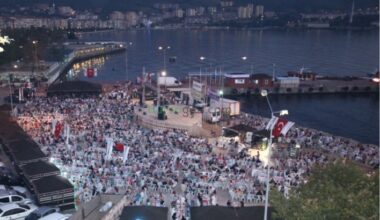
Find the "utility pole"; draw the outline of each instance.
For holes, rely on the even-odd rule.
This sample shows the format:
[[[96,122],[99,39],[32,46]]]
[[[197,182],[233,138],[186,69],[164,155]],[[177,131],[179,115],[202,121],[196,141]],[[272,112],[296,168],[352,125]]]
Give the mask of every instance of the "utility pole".
[[[159,77],[160,73],[157,73],[157,119],[159,114],[160,100],[160,90]]]
[[[126,54],[125,58],[125,62],[126,76],[126,81],[128,81],[128,50],[127,52],[128,48],[128,46],[125,51]]]
[[[11,115],[13,115],[13,97],[12,90],[11,79],[12,75],[10,73],[9,75],[9,79],[8,77],[9,83],[9,91],[10,95],[11,109]]]
[[[145,82],[146,78],[145,74],[146,76],[145,71],[145,67],[143,67],[142,78],[142,90],[143,88],[142,95],[142,106],[146,105],[145,104]]]

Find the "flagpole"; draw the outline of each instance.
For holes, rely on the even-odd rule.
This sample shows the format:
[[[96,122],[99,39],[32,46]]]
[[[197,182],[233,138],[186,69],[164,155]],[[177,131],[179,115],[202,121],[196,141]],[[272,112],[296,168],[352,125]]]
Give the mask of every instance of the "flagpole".
[[[265,203],[264,220],[267,220],[269,199],[269,195],[270,185],[269,187],[270,181],[269,182],[270,176],[270,167],[269,162],[270,164],[271,151],[272,143],[272,139],[273,125],[270,129],[269,140],[268,145],[267,149],[268,148],[267,167],[267,173],[266,186]],[[271,112],[271,120],[274,116],[274,114],[268,96],[268,92],[265,90],[264,89],[261,93],[262,96],[265,96]]]
[[[277,119],[275,123],[274,121],[274,124],[270,125],[269,130],[270,134],[269,135],[268,147],[267,168],[266,190],[265,199],[265,203],[264,220],[267,220],[268,212],[269,199],[270,183],[270,162],[272,146],[273,131],[276,125],[277,121]],[[274,119],[275,115],[275,113],[279,113],[280,115],[284,115],[288,114],[288,110],[284,110],[273,112],[273,110],[268,97],[268,91],[264,90],[262,90],[261,93],[262,96],[265,96],[271,112],[271,121]],[[283,128],[284,127],[280,128],[283,129]]]
[[[13,117],[13,96],[12,91],[11,78],[11,74],[9,74],[8,83],[9,81],[9,91],[10,95],[11,109],[11,114]]]
[[[160,73],[157,73],[157,120],[158,118],[159,113],[160,101],[160,90],[159,77]]]
[[[268,97],[269,96],[265,95],[268,105],[270,109],[271,115],[271,119],[274,115],[273,110]]]
[[[142,96],[142,106],[146,105],[145,104],[145,79],[146,81],[145,76],[146,78],[145,73],[145,67],[143,67],[143,71],[142,76],[143,74],[142,79],[143,90],[142,93],[143,93]]]
[[[272,136],[273,128],[271,128],[270,131],[268,146],[268,150],[267,167],[267,173],[266,188],[265,201],[265,205],[264,220],[267,220],[269,198],[269,194],[270,186],[269,188],[270,180],[269,182],[270,176],[270,165],[269,165],[271,154],[272,140]],[[272,112],[272,117],[274,116]],[[269,104],[269,101],[267,97],[268,102]]]

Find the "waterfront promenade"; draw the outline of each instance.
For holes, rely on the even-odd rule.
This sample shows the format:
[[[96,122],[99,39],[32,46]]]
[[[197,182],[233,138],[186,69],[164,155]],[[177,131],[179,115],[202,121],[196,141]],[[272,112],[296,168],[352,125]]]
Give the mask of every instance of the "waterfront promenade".
[[[74,63],[84,60],[90,59],[96,57],[114,53],[126,51],[126,45],[122,42],[86,42],[81,44],[77,43],[68,43],[65,45],[73,51],[68,55],[64,62],[61,63],[48,71],[46,75],[48,79],[48,85],[52,84],[57,81],[60,77],[68,71]]]
[[[20,70],[17,68],[10,69],[5,71],[0,74],[0,79],[3,81],[2,86],[7,86],[9,82],[8,81],[9,73],[11,73],[16,79],[17,77],[17,82],[12,82],[12,84],[17,85],[22,85],[26,82],[30,82],[30,77],[35,77],[38,79],[47,79],[46,85],[48,86],[60,80],[60,78],[64,76],[72,67],[72,65],[78,62],[101,56],[122,52],[126,51],[126,44],[123,42],[118,42],[112,41],[106,42],[102,42],[98,42],[70,43],[64,43],[65,47],[71,52],[65,56],[65,58],[63,61],[47,63],[44,62],[44,68],[39,69],[35,72],[31,69],[24,69]]]

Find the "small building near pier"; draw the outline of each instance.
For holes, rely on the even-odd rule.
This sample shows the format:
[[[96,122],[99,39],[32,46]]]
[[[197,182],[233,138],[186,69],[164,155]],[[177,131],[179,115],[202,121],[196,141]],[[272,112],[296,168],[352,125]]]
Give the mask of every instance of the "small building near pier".
[[[252,74],[251,77],[252,87],[255,89],[268,89],[272,88],[274,84],[273,83],[273,79],[270,75],[262,73],[258,73],[260,74]]]
[[[273,88],[274,84],[272,77],[270,75],[262,73],[256,74],[233,73],[229,74],[225,74],[224,77],[224,85],[226,92],[226,94],[234,94],[232,95],[242,94],[259,93],[261,89],[266,89],[270,90]]]
[[[284,89],[291,88],[298,88],[300,84],[300,78],[296,77],[277,77],[276,79],[279,83],[280,88],[286,88]]]
[[[243,88],[249,88],[251,84],[250,75],[251,74],[237,73],[231,73],[229,74],[225,74],[224,77],[225,77],[224,82],[224,86],[238,89]]]

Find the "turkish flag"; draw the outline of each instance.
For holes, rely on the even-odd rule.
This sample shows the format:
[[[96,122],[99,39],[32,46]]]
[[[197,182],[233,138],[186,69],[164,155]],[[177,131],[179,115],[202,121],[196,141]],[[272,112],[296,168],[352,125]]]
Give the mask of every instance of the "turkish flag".
[[[276,123],[273,128],[272,133],[273,136],[275,137],[279,137],[281,134],[281,132],[284,127],[288,122],[287,120],[282,118],[278,118],[277,122]]]
[[[61,133],[62,128],[62,124],[59,122],[58,122],[55,127],[54,135],[56,139],[59,138],[59,137]]]
[[[94,68],[88,68],[87,71],[87,77],[90,78],[94,77],[95,73]]]
[[[124,150],[124,145],[120,143],[116,143],[118,144],[115,144],[115,150],[121,152]]]

